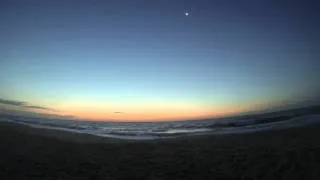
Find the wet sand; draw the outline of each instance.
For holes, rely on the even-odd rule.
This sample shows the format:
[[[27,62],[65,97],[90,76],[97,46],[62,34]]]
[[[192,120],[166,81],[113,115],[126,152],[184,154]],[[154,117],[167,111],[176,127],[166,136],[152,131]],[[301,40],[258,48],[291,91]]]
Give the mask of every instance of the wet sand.
[[[152,180],[167,179],[267,179],[320,179],[320,125],[312,125],[287,129],[243,134],[197,136],[174,139],[146,141],[133,141],[112,139],[60,131],[56,130],[38,129],[11,123],[0,122],[0,179],[125,179],[148,179]]]

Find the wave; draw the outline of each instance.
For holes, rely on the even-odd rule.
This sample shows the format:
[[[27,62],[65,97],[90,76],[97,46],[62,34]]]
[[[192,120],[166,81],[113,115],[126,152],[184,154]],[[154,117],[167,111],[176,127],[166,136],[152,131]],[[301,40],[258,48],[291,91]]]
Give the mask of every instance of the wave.
[[[267,130],[283,128],[318,122],[320,121],[320,114],[315,115],[309,115],[294,117],[285,116],[277,117],[259,117],[247,119],[225,119],[222,121],[215,121],[211,120],[205,121],[165,122],[159,123],[128,123],[106,122],[74,121],[76,120],[62,120],[31,118],[12,118],[14,117],[7,118],[7,121],[18,123],[37,128],[54,129],[78,133],[82,133],[105,137],[132,140],[150,140],[166,138],[174,138],[182,136],[216,134],[227,134],[244,133]]]

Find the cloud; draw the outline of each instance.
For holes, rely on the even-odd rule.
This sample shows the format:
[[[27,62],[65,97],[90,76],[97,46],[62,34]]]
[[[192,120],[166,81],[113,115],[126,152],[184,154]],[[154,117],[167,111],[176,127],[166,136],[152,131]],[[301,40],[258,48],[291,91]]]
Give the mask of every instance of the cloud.
[[[3,115],[12,115],[28,117],[45,118],[63,119],[75,120],[77,118],[74,116],[70,115],[66,115],[52,114],[44,113],[32,112],[24,110],[14,110],[8,109],[4,107],[0,107],[0,116]]]
[[[113,112],[117,114],[122,114],[124,112]]]
[[[29,105],[25,106],[22,106],[26,108],[37,109],[43,110],[54,111],[58,111],[50,108],[49,108],[41,106]]]
[[[51,111],[56,111],[56,110],[42,106],[33,105],[27,102],[23,101],[10,100],[2,99],[0,97],[0,104],[2,104],[21,107],[23,108],[36,109]]]
[[[28,103],[21,101],[8,100],[2,99],[0,97],[0,103],[3,104],[17,106],[26,106]]]

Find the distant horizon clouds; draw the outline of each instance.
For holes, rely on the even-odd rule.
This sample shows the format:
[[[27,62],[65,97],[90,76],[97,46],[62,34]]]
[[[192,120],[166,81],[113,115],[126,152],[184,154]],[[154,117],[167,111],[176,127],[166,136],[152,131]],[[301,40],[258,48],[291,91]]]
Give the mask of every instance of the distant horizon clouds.
[[[0,104],[11,105],[11,106],[15,106],[23,108],[38,109],[44,110],[57,112],[57,110],[50,108],[42,106],[34,105],[30,104],[30,103],[23,101],[19,101],[13,100],[1,99],[0,97]]]

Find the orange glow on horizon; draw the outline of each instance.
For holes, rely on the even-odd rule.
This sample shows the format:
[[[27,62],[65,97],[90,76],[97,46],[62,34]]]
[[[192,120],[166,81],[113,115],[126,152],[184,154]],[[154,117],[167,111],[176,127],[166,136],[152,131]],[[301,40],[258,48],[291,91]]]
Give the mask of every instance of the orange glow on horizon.
[[[225,116],[235,114],[241,112],[241,108],[216,108],[215,110],[207,109],[191,109],[193,108],[177,109],[164,108],[162,109],[146,109],[145,111],[139,110],[140,111],[129,110],[121,112],[117,112],[109,111],[98,109],[74,109],[67,111],[66,110],[64,114],[72,115],[79,119],[93,120],[104,121],[146,121],[164,121],[181,120],[185,120],[207,118],[211,118]]]
[[[153,102],[147,103],[138,103],[134,105],[130,104],[120,104],[113,103],[111,104],[86,102],[82,101],[64,101],[66,102],[54,106],[47,104],[45,106],[57,111],[53,111],[42,109],[25,109],[17,108],[25,111],[38,113],[50,116],[72,116],[76,119],[81,120],[112,121],[133,121],[137,122],[144,121],[164,121],[187,120],[191,120],[213,118],[235,115],[246,112],[261,109],[265,106],[269,106],[271,103],[263,102],[252,102],[246,105],[242,105],[234,103],[226,104],[218,104],[204,105],[193,103],[179,103],[175,102],[167,103],[157,103]]]

